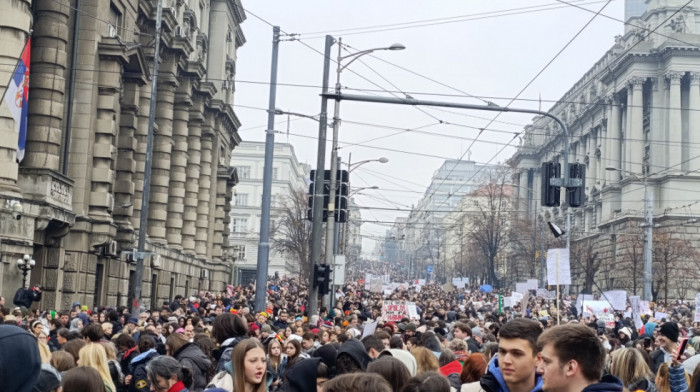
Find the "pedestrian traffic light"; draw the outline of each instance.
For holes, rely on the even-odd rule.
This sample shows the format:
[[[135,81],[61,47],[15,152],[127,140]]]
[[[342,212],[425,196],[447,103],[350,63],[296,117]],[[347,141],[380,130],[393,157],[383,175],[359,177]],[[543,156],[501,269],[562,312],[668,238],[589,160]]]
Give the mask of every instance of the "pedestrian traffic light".
[[[567,202],[570,207],[579,207],[584,204],[585,200],[585,164],[574,163],[576,164],[569,164],[569,179],[581,179],[581,185],[574,187],[567,187]]]
[[[560,188],[554,185],[550,185],[550,179],[555,178],[559,178],[561,174],[561,166],[559,163],[547,162],[543,162],[541,170],[541,205],[549,207],[560,205]]]
[[[316,170],[311,170],[310,175],[310,181],[308,199],[307,220],[313,221],[313,210],[315,187],[315,180]],[[326,223],[328,215],[329,193],[329,171],[324,172],[323,191],[324,198],[323,209],[323,214],[322,221]]]
[[[314,264],[314,286],[318,287],[318,291],[319,295],[325,295],[329,293],[331,284],[330,280],[330,276],[331,270],[329,265],[323,264]]]

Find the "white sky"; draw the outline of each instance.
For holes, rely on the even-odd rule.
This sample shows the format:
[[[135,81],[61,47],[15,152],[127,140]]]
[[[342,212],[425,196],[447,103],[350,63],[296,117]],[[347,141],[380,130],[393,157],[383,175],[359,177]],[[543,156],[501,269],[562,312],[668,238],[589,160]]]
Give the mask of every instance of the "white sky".
[[[354,62],[340,75],[343,87],[373,91],[344,91],[357,94],[376,94],[382,90],[407,92],[416,99],[446,100],[477,104],[484,103],[465,94],[482,97],[503,106],[508,104],[601,9],[606,7],[511,106],[538,109],[540,96],[545,110],[558,99],[612,46],[615,36],[623,33],[624,1],[576,0],[570,1],[593,12],[589,12],[552,0],[441,0],[437,1],[395,0],[292,0],[242,0],[249,17],[242,26],[247,42],[238,52],[235,100],[235,111],[243,123],[240,134],[244,140],[264,141],[269,91],[272,27],[265,22],[280,26],[285,33],[300,33],[300,42],[280,42],[277,99],[277,108],[316,116],[320,111],[320,86],[322,77],[324,34],[331,34],[356,50],[388,46],[399,42],[407,47],[402,51],[379,51]],[[359,205],[392,209],[408,209],[420,199],[432,176],[444,159],[459,159],[470,147],[472,160],[482,163],[501,163],[512,155],[518,142],[511,133],[485,131],[472,141],[496,113],[453,109],[417,108],[345,101],[341,104],[340,153],[345,162],[352,153],[352,162],[387,156],[389,163],[369,163],[352,172],[352,187],[379,186],[380,190],[366,190],[355,198]],[[290,135],[276,134],[276,142],[291,142],[300,161],[316,166],[318,126],[315,121],[292,117],[289,128]],[[502,114],[487,128],[518,133],[532,116],[519,114]],[[374,249],[372,237],[383,236],[389,224],[366,223],[362,226],[365,252]],[[362,210],[363,221],[392,222],[396,217],[408,215],[406,211]],[[285,116],[277,118],[276,130],[287,132]],[[418,27],[406,28],[406,22],[428,21]],[[413,74],[383,62],[377,57],[417,73]],[[335,67],[332,63],[330,86],[335,82]],[[383,127],[357,125],[350,122],[387,126]],[[400,131],[419,128],[422,133]],[[332,101],[329,105],[329,122],[333,111]],[[306,85],[315,87],[286,86],[282,84]],[[337,45],[331,57],[337,57]],[[445,87],[426,78],[454,88]]]

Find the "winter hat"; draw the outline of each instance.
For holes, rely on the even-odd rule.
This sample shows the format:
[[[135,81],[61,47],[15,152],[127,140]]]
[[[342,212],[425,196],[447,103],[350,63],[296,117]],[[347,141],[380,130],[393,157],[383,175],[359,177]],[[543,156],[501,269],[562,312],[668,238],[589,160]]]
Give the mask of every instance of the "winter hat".
[[[39,376],[41,363],[37,342],[35,337],[26,331],[16,326],[8,325],[0,325],[0,345],[3,349],[0,352],[0,378],[3,390],[19,392],[30,392],[36,383]],[[19,362],[17,358],[23,359]]]
[[[629,327],[624,327],[619,329],[619,333],[621,333],[625,335],[629,338],[631,339],[632,337],[632,333]]]
[[[653,338],[653,333],[657,325],[656,323],[649,321],[643,327],[642,331],[639,333],[645,337]]]
[[[480,327],[473,327],[472,330],[472,335],[473,335],[480,338],[482,337],[482,332]]]
[[[42,364],[38,379],[36,383],[32,392],[49,392],[54,390],[61,386],[61,377],[57,370],[48,364]]]
[[[351,357],[359,366],[363,371],[366,370],[367,366],[371,360],[363,344],[358,339],[352,338],[343,343],[340,347],[338,353],[336,357],[336,361],[342,355],[347,355]]]
[[[264,324],[261,329],[261,332],[264,333],[271,333],[272,331],[271,326],[267,324]]]
[[[335,375],[335,370],[337,351],[338,351],[335,345],[331,344],[324,344],[317,349],[313,352],[312,357],[316,358],[320,358],[322,362],[328,366],[330,373],[330,379]]]
[[[412,323],[408,323],[405,328],[408,332],[409,331],[415,332],[417,328],[416,327],[415,323],[414,323],[410,322]]]
[[[676,323],[671,322],[667,322],[662,324],[659,330],[660,334],[666,337],[673,342],[677,342],[679,337],[680,331]]]

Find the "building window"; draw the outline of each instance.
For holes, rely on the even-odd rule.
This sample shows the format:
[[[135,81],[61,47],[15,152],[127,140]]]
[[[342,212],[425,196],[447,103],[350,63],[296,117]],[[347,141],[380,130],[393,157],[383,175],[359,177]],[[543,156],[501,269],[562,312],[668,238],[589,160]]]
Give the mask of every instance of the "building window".
[[[248,194],[237,194],[235,197],[235,206],[247,206],[248,204]]]
[[[272,171],[272,179],[274,180],[278,180],[278,168],[273,168]]]
[[[232,232],[235,233],[243,233],[246,231],[247,227],[247,219],[245,218],[233,218],[232,223]]]
[[[244,245],[238,245],[235,250],[237,254],[237,260],[245,260],[246,258],[246,246]]]
[[[250,179],[250,166],[240,166],[236,169],[238,169],[239,179]]]

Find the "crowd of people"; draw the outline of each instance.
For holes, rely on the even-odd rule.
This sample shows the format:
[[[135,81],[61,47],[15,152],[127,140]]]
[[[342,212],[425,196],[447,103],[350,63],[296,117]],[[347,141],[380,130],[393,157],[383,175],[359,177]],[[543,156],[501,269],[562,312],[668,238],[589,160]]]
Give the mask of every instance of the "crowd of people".
[[[564,297],[558,301],[532,296],[514,307],[501,307],[498,292],[484,293],[474,286],[446,291],[439,285],[403,286],[390,292],[371,292],[362,284],[348,284],[334,295],[333,306],[321,307],[318,315],[306,314],[307,287],[292,278],[273,278],[268,282],[265,310],[253,310],[255,286],[227,287],[221,292],[191,293],[131,315],[125,307],[103,307],[91,309],[77,302],[68,310],[27,309],[22,306],[11,309],[0,296],[0,391],[127,392],[159,391],[166,392],[232,391],[239,392],[333,391],[459,392],[700,392],[700,337],[690,304],[651,305],[664,312],[668,319],[658,320],[646,316],[641,329],[621,311],[613,325],[579,313],[572,298]],[[415,314],[392,315],[392,322],[382,310],[386,300],[415,304]]]

